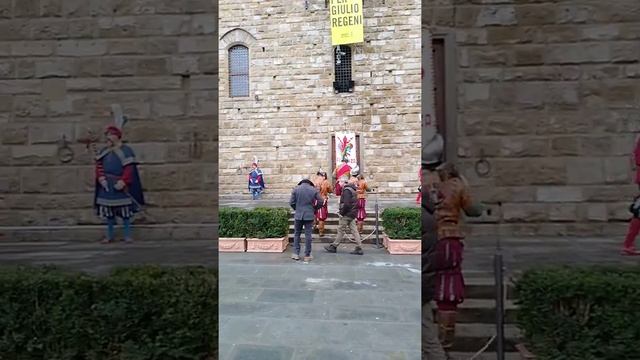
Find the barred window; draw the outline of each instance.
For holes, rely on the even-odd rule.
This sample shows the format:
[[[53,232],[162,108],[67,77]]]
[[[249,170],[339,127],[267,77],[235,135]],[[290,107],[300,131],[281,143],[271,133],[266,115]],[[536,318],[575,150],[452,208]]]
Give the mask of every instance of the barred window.
[[[229,48],[229,73],[230,95],[232,97],[249,97],[249,51],[247,47],[242,45],[237,45]]]
[[[336,47],[334,51],[335,74],[334,89],[336,93],[353,92],[354,84],[352,80],[352,52],[350,47],[342,45]]]

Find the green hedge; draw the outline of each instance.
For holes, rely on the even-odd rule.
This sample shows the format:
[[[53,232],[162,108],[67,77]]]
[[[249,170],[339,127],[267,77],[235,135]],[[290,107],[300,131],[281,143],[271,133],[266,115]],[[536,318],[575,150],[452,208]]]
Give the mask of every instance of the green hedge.
[[[390,237],[396,239],[421,239],[421,208],[387,208],[381,213],[383,230]]]
[[[529,271],[517,282],[516,291],[518,299],[518,322],[532,351],[541,359],[566,360],[597,360],[640,359],[640,271],[640,267],[618,268],[593,267],[589,268],[556,268]]]
[[[96,277],[49,268],[21,268],[0,268],[0,358],[21,360],[34,359],[62,360],[83,359],[107,360],[124,359],[130,360],[157,359],[217,359],[217,278],[216,271],[197,267],[177,268],[143,267],[118,270],[106,277]]]
[[[258,208],[251,210],[247,210],[236,208],[221,208],[220,213],[219,236],[227,238],[274,238],[283,237],[287,235],[289,231],[289,220],[291,216],[290,210],[286,208]]]

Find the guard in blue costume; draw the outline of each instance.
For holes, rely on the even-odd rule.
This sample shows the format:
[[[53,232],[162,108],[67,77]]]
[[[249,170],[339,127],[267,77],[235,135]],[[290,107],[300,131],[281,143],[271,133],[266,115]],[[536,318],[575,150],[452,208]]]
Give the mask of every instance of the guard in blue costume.
[[[264,175],[262,171],[258,166],[258,165],[255,161],[252,165],[252,170],[248,177],[248,189],[252,195],[252,199],[255,200],[259,199],[261,195],[265,188]]]
[[[125,242],[132,242],[131,231],[131,221],[135,213],[139,212],[145,203],[141,182],[137,167],[134,151],[121,141],[122,133],[117,126],[109,126],[105,133],[107,137],[107,147],[98,152],[96,159],[96,181],[94,205],[97,215],[107,221],[107,234],[102,243],[110,243],[114,241],[114,228],[116,224],[116,218],[122,218]]]

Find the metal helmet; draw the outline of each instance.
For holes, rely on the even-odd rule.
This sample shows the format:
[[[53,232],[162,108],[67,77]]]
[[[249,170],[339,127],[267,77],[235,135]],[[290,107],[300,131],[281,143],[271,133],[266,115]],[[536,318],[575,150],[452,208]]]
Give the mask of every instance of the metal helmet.
[[[358,165],[355,165],[351,170],[350,172],[351,176],[355,177],[359,175],[360,171],[360,169]]]
[[[442,161],[442,157],[444,149],[444,141],[442,137],[439,133],[434,132],[429,140],[428,139],[423,147],[422,152],[422,165],[431,165],[436,164]]]

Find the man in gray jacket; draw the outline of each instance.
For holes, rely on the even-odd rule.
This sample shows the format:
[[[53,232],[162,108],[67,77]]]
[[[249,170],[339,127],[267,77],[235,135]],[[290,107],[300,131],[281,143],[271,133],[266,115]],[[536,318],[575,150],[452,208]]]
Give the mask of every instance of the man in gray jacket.
[[[300,259],[300,239],[303,226],[305,230],[305,252],[304,261],[308,262],[312,260],[311,252],[312,248],[312,240],[313,222],[315,218],[315,211],[323,206],[325,201],[313,184],[306,176],[297,186],[292,192],[290,200],[290,206],[295,210],[294,221],[294,251],[291,258],[297,261]]]

